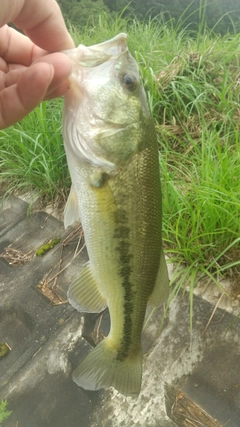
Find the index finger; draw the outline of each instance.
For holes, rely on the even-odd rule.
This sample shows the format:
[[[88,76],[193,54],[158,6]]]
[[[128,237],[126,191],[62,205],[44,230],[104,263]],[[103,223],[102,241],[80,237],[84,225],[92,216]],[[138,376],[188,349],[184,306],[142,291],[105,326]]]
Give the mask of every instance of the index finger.
[[[4,10],[1,14],[0,21],[0,26],[9,22],[13,22],[18,28],[22,29],[35,44],[48,51],[57,51],[75,47],[73,41],[67,30],[60,8],[55,0],[11,0],[11,2],[5,2],[4,6]]]
[[[17,64],[21,65],[28,66],[35,60],[40,57],[46,54],[47,52],[37,46],[26,36],[20,33],[14,29],[9,27],[6,25],[0,28],[0,55],[8,65],[8,69],[10,69],[12,64]],[[3,71],[7,72],[7,68]]]

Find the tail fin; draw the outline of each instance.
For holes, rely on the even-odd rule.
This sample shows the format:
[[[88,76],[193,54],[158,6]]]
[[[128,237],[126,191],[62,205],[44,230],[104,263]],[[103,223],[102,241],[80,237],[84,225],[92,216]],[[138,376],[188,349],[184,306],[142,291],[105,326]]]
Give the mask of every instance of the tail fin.
[[[123,360],[117,360],[117,351],[111,348],[108,344],[108,339],[106,338],[91,351],[85,359],[81,362],[73,373],[73,379],[77,385],[87,390],[97,390],[103,388],[112,386],[121,393],[127,396],[137,397],[140,392],[141,387],[142,367],[142,354],[141,350],[136,357],[127,358]]]

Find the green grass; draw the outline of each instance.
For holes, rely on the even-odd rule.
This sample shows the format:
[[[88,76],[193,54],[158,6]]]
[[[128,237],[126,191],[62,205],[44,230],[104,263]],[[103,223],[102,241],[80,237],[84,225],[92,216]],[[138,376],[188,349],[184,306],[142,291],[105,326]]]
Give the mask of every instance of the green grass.
[[[46,198],[46,200],[61,199],[65,200],[70,182],[62,141],[61,128],[62,106],[62,100],[58,99],[53,102],[43,103],[37,108],[26,118],[14,126],[0,132],[0,180],[1,181],[6,193],[13,192],[17,192],[24,193],[37,190],[40,196]]]
[[[209,275],[215,282],[221,276],[238,277],[240,268],[240,151],[239,143],[240,113],[239,103],[240,95],[240,65],[239,36],[229,35],[222,37],[204,31],[204,24],[198,34],[191,34],[174,26],[172,21],[165,23],[161,16],[144,24],[136,20],[128,21],[119,16],[112,18],[103,13],[98,20],[80,31],[74,28],[71,29],[76,43],[91,44],[99,43],[123,31],[129,33],[129,48],[139,63],[150,106],[155,120],[159,143],[159,154],[163,192],[163,235],[165,251],[177,265],[173,282],[173,294],[179,292],[181,285],[190,285],[190,298],[192,310],[192,293],[194,285],[204,275]],[[61,100],[49,103],[44,103],[20,123],[0,133],[0,159],[1,181],[6,191],[11,192],[18,190],[36,189],[40,195],[53,199],[65,200],[70,182],[67,170],[61,135]]]
[[[5,401],[1,401],[0,404],[0,427],[2,426],[3,421],[9,417],[11,413],[11,411],[7,410],[7,402]]]

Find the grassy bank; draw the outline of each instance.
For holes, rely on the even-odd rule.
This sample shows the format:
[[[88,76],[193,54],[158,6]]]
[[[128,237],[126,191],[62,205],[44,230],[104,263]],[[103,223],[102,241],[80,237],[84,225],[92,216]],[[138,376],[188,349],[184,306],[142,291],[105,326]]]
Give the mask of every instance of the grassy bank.
[[[176,269],[177,286],[175,292],[186,277],[190,278],[190,289],[199,278],[206,274],[216,281],[219,276],[230,276],[239,281],[240,260],[240,148],[239,144],[240,112],[239,102],[240,90],[240,58],[239,37],[234,35],[221,37],[203,31],[190,36],[187,31],[177,31],[171,22],[165,24],[160,18],[145,25],[137,21],[129,23],[120,17],[112,19],[102,14],[96,23],[82,30],[72,29],[76,43],[91,44],[101,42],[123,31],[129,33],[129,47],[140,66],[150,105],[156,124],[159,141],[159,154],[163,192],[163,234],[165,250],[183,270]],[[64,201],[70,184],[62,142],[61,129],[61,99],[53,102],[44,103],[20,123],[0,133],[0,177],[2,187],[8,192],[36,190],[44,197]]]

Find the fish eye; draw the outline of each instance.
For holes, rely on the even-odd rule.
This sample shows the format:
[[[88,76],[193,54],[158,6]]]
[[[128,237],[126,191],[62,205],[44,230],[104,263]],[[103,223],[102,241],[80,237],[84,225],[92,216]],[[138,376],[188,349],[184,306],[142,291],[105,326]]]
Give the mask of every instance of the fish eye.
[[[128,74],[124,74],[122,77],[123,82],[126,88],[131,91],[135,90],[135,89],[137,86],[137,81],[135,77]]]

